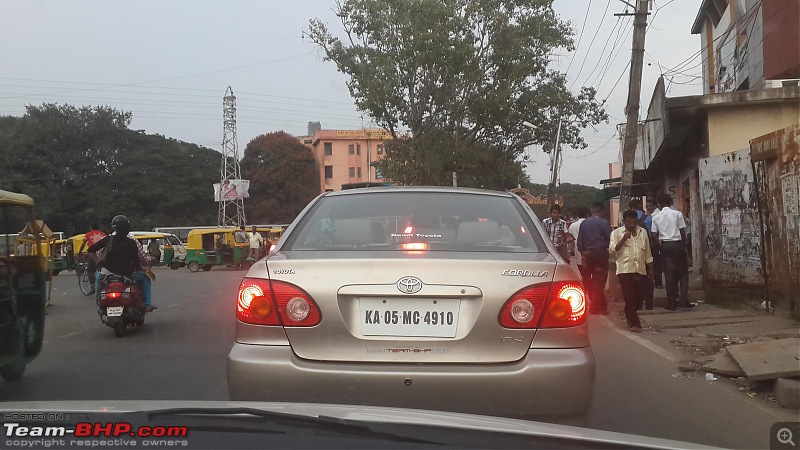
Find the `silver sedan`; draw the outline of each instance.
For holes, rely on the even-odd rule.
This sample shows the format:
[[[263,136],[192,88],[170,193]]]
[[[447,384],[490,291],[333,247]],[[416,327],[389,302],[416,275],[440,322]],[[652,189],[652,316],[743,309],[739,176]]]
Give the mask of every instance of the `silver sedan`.
[[[559,257],[532,210],[515,194],[471,189],[388,187],[349,190],[322,194],[305,208],[267,257],[254,265],[241,283],[236,300],[236,338],[228,360],[228,386],[231,399],[392,406],[525,418],[586,414],[593,398],[595,365],[588,337],[586,299],[578,274]]]

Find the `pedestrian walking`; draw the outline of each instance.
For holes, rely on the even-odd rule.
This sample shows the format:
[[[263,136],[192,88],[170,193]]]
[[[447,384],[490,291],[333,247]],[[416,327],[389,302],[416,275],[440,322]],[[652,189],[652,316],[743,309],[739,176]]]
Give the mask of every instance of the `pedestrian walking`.
[[[632,332],[642,332],[641,324],[637,311],[647,296],[651,286],[649,280],[654,277],[652,264],[653,260],[650,248],[650,240],[645,229],[639,226],[639,218],[635,209],[629,209],[623,213],[623,227],[618,228],[611,233],[609,248],[609,253],[616,258],[616,273],[621,287],[625,305],[624,309],[627,323]]]
[[[589,208],[585,207],[581,207],[576,209],[576,219],[569,225],[568,232],[573,238],[576,244],[580,234],[580,226],[590,214]],[[580,251],[575,251],[575,260],[583,283],[585,287],[589,278],[587,275],[587,270],[581,255]]]
[[[651,233],[661,250],[667,294],[667,310],[675,311],[678,306],[685,308],[692,308],[696,306],[688,301],[688,257],[686,245],[686,224],[682,213],[672,207],[672,197],[668,194],[660,194],[658,199],[661,210],[653,219]]]
[[[550,216],[542,221],[543,225],[551,241],[556,248],[563,259],[568,263],[570,262],[570,257],[567,245],[573,238],[568,232],[568,225],[566,221],[561,218],[561,214],[562,210],[561,206],[557,204],[553,204],[550,208]]]
[[[607,301],[605,295],[605,286],[608,278],[609,262],[608,248],[610,243],[611,228],[609,222],[602,217],[604,209],[603,204],[598,202],[592,205],[592,216],[582,222],[579,230],[578,249],[581,254],[583,263],[586,267],[586,272],[589,278],[585,285],[588,292],[589,302],[589,314],[608,315]]]

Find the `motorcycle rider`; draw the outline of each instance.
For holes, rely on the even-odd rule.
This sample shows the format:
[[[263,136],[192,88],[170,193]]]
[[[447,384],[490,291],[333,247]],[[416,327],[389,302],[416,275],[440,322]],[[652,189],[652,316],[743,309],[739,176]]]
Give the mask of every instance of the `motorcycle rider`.
[[[104,266],[97,275],[95,281],[96,291],[100,293],[100,279],[102,275],[112,273],[128,277],[137,282],[142,290],[145,298],[145,308],[149,312],[157,308],[152,305],[151,280],[144,272],[149,264],[150,260],[140,243],[128,235],[132,229],[129,220],[124,215],[117,215],[112,220],[111,226],[114,231],[111,235],[105,237],[88,248],[90,252],[105,251],[110,241],[112,243],[110,251],[106,257]]]

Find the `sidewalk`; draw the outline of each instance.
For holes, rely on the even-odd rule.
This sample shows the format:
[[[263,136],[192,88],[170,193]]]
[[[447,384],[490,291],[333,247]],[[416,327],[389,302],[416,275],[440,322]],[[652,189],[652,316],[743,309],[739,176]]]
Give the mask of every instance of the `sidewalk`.
[[[664,309],[666,302],[666,289],[655,289],[654,310],[638,312],[645,332],[636,335],[654,344],[673,355],[676,362],[676,377],[707,376],[709,380],[726,377],[744,394],[780,404],[791,409],[797,409],[800,400],[800,344],[789,339],[800,338],[800,324],[778,309],[772,314],[756,309],[756,303],[736,308],[721,307],[705,303],[705,294],[702,288],[702,275],[690,274],[690,300],[698,305],[690,310],[669,311]],[[624,330],[628,329],[624,316],[622,299],[616,286],[616,278],[612,271],[609,277],[609,320]],[[758,365],[759,376],[754,375],[748,357]],[[739,359],[732,356],[728,350],[728,346],[740,346],[733,351]],[[743,368],[750,370],[749,375]]]

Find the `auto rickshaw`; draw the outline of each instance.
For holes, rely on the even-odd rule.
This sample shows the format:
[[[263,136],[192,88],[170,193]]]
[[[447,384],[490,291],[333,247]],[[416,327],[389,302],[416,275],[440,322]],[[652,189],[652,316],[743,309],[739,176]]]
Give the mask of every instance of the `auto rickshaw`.
[[[256,230],[264,239],[264,247],[259,250],[258,258],[248,256],[247,260],[249,265],[252,265],[257,260],[266,255],[270,251],[271,247],[277,243],[285,230],[285,227],[277,226],[270,227],[256,226]],[[248,233],[252,232],[252,227],[246,229]]]
[[[188,235],[185,263],[191,272],[197,272],[201,269],[208,272],[214,265],[224,265],[228,267],[244,268],[249,266],[247,260],[249,249],[249,240],[246,233],[234,228],[207,228],[191,230]]]
[[[55,234],[40,219],[32,227],[29,223],[25,227],[17,236],[14,243],[14,255],[26,256],[39,255],[43,257],[45,261],[45,269],[48,274],[48,277],[57,276],[61,271],[66,269],[66,263],[63,257],[63,240],[57,239]]]
[[[13,247],[7,234],[0,259],[0,377],[7,381],[19,379],[23,375],[26,365],[38,356],[42,348],[43,340],[45,308],[51,294],[46,285],[46,260],[42,252],[27,255],[22,252],[10,251]],[[26,229],[30,231],[33,242],[32,248],[41,248],[41,236],[47,234],[46,226],[35,219],[33,199],[26,195],[0,190],[0,232],[6,233],[26,223]]]
[[[158,259],[154,266],[169,266],[171,269],[176,270],[184,265],[178,258],[176,254],[180,252],[174,247],[184,247],[174,235],[163,233],[143,231],[135,231],[130,233],[134,238],[140,242],[148,254]],[[182,253],[186,253],[184,249]]]

